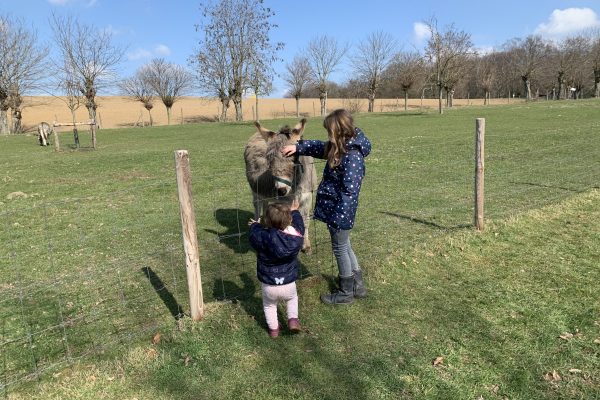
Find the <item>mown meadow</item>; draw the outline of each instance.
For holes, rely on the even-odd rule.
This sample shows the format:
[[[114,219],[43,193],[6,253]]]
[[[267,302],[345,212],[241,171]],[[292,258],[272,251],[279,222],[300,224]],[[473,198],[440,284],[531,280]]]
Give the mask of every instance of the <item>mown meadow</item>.
[[[328,307],[319,303],[319,293],[329,290],[336,272],[325,225],[312,222],[313,255],[301,255],[302,277],[298,283],[303,333],[270,339],[266,333],[254,256],[246,241],[247,221],[253,215],[252,198],[244,176],[243,147],[254,130],[252,123],[212,123],[98,131],[98,150],[90,150],[89,135],[80,132],[83,148],[71,149],[72,134],[60,133],[62,152],[39,146],[33,136],[0,137],[0,396],[11,399],[31,398],[216,399],[296,398],[301,399],[357,398],[364,399],[592,399],[600,395],[600,102],[588,100],[457,108],[440,115],[431,112],[355,115],[355,121],[373,142],[352,243],[363,268],[371,296],[348,307]],[[204,321],[190,321],[173,154],[177,149],[189,150],[205,306]],[[473,230],[474,140],[475,118],[486,118],[485,159],[485,231]],[[321,118],[309,118],[305,137],[325,139]],[[272,130],[295,119],[261,121]],[[324,164],[315,162],[319,175]]]

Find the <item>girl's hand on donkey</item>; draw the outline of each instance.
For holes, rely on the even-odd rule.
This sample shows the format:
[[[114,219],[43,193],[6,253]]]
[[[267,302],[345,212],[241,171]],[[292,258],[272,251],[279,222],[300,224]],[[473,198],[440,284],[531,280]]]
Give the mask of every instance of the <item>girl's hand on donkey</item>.
[[[286,156],[290,156],[296,153],[296,145],[285,145],[281,150],[282,153]]]

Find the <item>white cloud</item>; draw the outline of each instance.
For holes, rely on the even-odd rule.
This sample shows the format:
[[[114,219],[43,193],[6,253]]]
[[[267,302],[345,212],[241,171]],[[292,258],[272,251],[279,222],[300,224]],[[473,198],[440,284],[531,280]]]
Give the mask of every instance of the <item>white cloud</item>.
[[[145,49],[139,48],[133,51],[134,52],[127,53],[127,58],[132,61],[134,60],[138,60],[152,57],[152,52],[149,51]]]
[[[476,52],[480,55],[487,55],[495,52],[495,48],[492,46],[480,46],[475,48]]]
[[[169,47],[163,44],[159,44],[155,47],[154,52],[156,54],[162,56],[167,56],[171,54],[171,51]]]
[[[49,3],[54,5],[63,6],[67,4],[70,0],[48,0]]]
[[[548,37],[559,37],[563,36],[586,29],[600,26],[600,21],[595,11],[589,8],[570,8],[562,10],[557,9],[552,12],[547,22],[539,24],[535,30],[535,33]]]
[[[418,43],[420,43],[426,40],[430,37],[431,33],[428,27],[425,23],[420,22],[416,22],[413,26],[413,34],[414,40]]]
[[[169,47],[163,44],[158,44],[152,49],[154,50],[150,50],[143,48],[139,48],[127,54],[128,60],[132,61],[144,59],[148,59],[154,57],[162,57],[170,55],[171,51]]]

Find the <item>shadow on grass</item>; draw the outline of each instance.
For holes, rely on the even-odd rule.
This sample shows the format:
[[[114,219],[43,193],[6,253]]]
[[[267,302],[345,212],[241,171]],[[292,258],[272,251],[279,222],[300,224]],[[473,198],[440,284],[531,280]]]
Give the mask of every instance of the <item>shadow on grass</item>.
[[[253,218],[253,214],[249,211],[237,209],[217,209],[214,214],[217,222],[226,229],[224,232],[219,232],[209,229],[205,229],[205,231],[217,236],[219,242],[224,244],[229,248],[239,254],[246,254],[250,249],[247,239],[248,228],[247,224],[250,218]]]
[[[144,267],[140,269],[148,279],[155,291],[163,302],[169,311],[172,316],[177,320],[183,316],[182,308],[177,301],[170,291],[169,291],[164,283],[152,269],[148,267]]]
[[[576,189],[558,186],[550,185],[546,185],[537,183],[529,182],[521,182],[511,181],[510,184],[521,185],[531,186],[549,189],[555,189],[572,192],[577,193],[582,193],[588,190],[587,188],[581,189]]]
[[[462,224],[451,226],[445,226],[429,221],[405,215],[393,213],[382,211],[379,213],[386,215],[394,217],[403,220],[405,220],[424,225],[428,226],[442,230],[448,230],[446,231],[469,228],[473,226],[470,224]]]

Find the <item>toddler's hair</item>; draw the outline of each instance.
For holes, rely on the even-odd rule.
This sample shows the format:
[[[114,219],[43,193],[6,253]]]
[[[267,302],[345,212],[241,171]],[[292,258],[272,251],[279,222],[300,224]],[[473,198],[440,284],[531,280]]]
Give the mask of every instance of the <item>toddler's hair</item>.
[[[265,223],[267,227],[272,228],[283,230],[291,224],[292,220],[290,206],[286,204],[282,203],[273,203],[268,205],[265,214]]]

